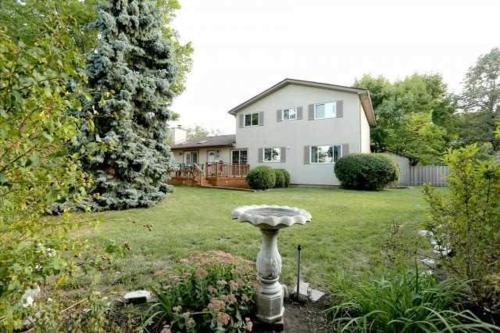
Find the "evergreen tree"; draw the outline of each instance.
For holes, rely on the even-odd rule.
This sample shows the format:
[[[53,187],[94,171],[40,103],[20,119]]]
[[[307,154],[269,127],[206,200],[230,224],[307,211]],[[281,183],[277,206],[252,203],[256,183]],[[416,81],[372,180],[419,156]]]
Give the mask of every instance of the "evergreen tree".
[[[167,121],[173,116],[169,108],[173,97],[177,71],[174,49],[171,42],[162,34],[162,16],[155,2],[151,0],[110,0],[108,6],[101,8],[96,25],[99,31],[98,46],[88,59],[87,69],[89,78],[89,85],[92,90],[92,100],[86,108],[82,116],[86,119],[86,124],[83,128],[78,145],[80,150],[84,150],[87,156],[83,162],[84,168],[94,176],[95,186],[92,202],[93,208],[97,210],[149,207],[164,198],[171,189],[166,183],[174,159],[166,142],[168,133]]]

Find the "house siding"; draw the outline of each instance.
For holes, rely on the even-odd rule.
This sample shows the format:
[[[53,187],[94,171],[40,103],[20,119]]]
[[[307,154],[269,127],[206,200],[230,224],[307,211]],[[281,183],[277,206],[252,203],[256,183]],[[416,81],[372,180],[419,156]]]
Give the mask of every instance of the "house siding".
[[[304,147],[313,145],[348,144],[350,153],[359,152],[369,150],[369,127],[364,114],[357,94],[342,92],[319,88],[300,86],[291,84],[263,98],[239,111],[235,118],[236,136],[236,147],[243,147],[248,149],[248,159],[251,166],[266,165],[276,168],[286,168],[291,174],[291,182],[295,184],[340,185],[334,174],[334,164],[306,164],[304,160]],[[343,100],[343,118],[338,118],[315,120],[308,120],[307,113],[302,120],[284,121],[277,121],[277,110],[293,107],[302,107],[306,113],[309,104],[333,101],[334,100]],[[286,162],[259,163],[258,150],[265,147],[286,147]],[[264,126],[239,128],[239,114],[262,112],[264,117]]]
[[[211,150],[219,151],[219,161],[222,161],[226,163],[230,163],[230,155],[233,148],[227,147],[216,147],[212,148],[197,148],[189,149],[191,148],[186,148],[182,150],[173,150],[174,158],[177,163],[184,163],[184,153],[188,151],[198,151],[198,164],[201,165],[207,162],[208,155],[208,151],[213,151]]]

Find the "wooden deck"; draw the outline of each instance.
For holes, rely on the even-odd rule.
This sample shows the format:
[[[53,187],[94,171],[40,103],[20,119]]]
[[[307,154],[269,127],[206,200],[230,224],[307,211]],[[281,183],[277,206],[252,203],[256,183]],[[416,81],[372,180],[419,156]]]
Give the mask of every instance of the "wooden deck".
[[[183,166],[173,172],[168,184],[177,185],[199,186],[214,187],[243,188],[248,188],[245,178],[249,170],[249,165],[222,163],[219,162],[215,163],[206,163],[202,165],[195,164],[191,166]]]

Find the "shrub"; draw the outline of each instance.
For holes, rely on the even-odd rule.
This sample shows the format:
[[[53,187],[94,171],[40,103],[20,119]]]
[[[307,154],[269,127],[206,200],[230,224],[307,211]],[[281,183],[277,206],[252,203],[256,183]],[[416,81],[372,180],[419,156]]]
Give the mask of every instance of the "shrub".
[[[454,256],[442,258],[441,262],[449,275],[453,277],[470,281],[470,285],[476,299],[481,303],[494,311],[500,311],[500,292],[498,288],[498,259],[500,255],[500,232],[498,226],[500,202],[500,164],[493,159],[485,160],[478,145],[473,145],[451,151],[445,156],[445,161],[449,168],[448,185],[448,192],[437,191],[430,186],[424,188],[425,199],[429,202],[432,221],[428,227],[433,233],[439,244],[452,248]]]
[[[274,188],[276,180],[276,175],[273,169],[269,167],[265,166],[259,166],[249,171],[246,180],[249,186],[253,189],[266,190],[264,189]]]
[[[217,264],[208,266],[198,265],[181,266],[180,275],[175,281],[166,285],[155,291],[158,300],[151,308],[146,324],[155,331],[159,331],[165,327],[169,327],[172,332],[240,332],[252,330],[252,323],[249,317],[255,312],[255,290],[252,284],[254,273],[231,264]]]
[[[338,295],[343,303],[332,307],[327,312],[330,320],[338,332],[493,332],[497,332],[496,326],[483,322],[470,311],[454,307],[463,301],[463,292],[466,287],[464,283],[449,280],[440,283],[433,275],[406,272],[375,280],[364,280],[340,291]]]
[[[386,156],[379,154],[352,154],[339,159],[335,164],[335,173],[341,184],[345,188],[365,190],[381,190],[390,183],[396,181],[399,177],[399,168]]]
[[[273,169],[275,174],[275,188],[281,188],[285,187],[285,183],[286,181],[284,171],[283,169]]]
[[[276,174],[276,183],[275,187],[285,187],[285,188],[289,186],[291,177],[289,172],[285,169],[274,169]],[[277,185],[280,184],[279,186]]]

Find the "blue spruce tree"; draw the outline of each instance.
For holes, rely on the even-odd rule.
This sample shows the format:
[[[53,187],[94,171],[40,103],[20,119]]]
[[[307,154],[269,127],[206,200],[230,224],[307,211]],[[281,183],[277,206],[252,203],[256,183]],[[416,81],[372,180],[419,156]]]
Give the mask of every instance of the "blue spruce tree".
[[[108,6],[101,8],[96,24],[98,29],[98,47],[89,55],[87,67],[89,84],[92,94],[92,99],[83,112],[84,121],[78,145],[87,153],[82,163],[85,169],[94,176],[95,186],[91,204],[94,210],[123,209],[138,207],[148,207],[163,199],[171,189],[166,183],[173,163],[173,158],[169,147],[166,143],[168,132],[167,122],[173,115],[169,108],[175,94],[174,89],[176,74],[175,52],[170,41],[162,34],[162,19],[155,2],[151,0],[110,0]]]

